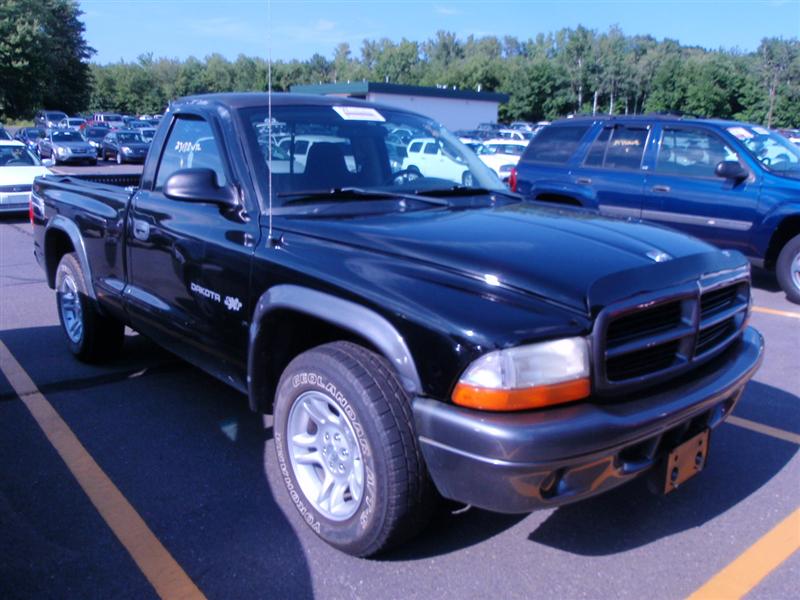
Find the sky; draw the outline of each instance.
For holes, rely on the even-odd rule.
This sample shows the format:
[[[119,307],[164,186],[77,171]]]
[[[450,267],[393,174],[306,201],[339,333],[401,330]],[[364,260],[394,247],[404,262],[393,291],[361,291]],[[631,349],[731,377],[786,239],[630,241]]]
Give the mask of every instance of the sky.
[[[617,23],[626,35],[648,34],[660,39],[676,39],[682,44],[710,48],[738,48],[743,51],[754,51],[763,37],[800,38],[800,0],[558,0],[327,0],[272,0],[270,7],[267,0],[80,0],[88,44],[98,51],[92,61],[100,63],[135,60],[141,54],[184,59],[192,55],[201,58],[215,52],[233,60],[240,54],[267,58],[270,52],[274,60],[306,59],[317,53],[332,59],[335,46],[347,41],[356,57],[364,39],[388,38],[396,42],[403,38],[421,42],[434,36],[439,29],[454,32],[463,39],[470,35],[514,36],[522,40],[580,24],[602,32]]]

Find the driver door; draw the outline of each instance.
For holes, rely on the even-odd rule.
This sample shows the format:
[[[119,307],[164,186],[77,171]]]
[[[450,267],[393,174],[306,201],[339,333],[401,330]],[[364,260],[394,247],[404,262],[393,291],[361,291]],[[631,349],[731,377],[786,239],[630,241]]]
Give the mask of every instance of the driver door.
[[[753,175],[738,183],[718,177],[715,173],[716,164],[725,160],[739,160],[737,153],[723,139],[710,129],[693,126],[675,125],[662,125],[658,133],[659,143],[655,168],[647,173],[645,182],[646,200],[641,217],[685,232],[721,247],[735,249],[749,255],[748,247],[752,227],[757,215],[760,185]]]

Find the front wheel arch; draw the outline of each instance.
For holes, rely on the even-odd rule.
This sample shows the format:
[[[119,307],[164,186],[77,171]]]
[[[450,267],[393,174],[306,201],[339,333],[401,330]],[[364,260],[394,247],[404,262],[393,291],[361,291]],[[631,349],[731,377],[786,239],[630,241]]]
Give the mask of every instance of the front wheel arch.
[[[402,336],[393,325],[378,314],[364,306],[333,295],[308,288],[288,284],[275,286],[261,296],[251,323],[248,359],[248,393],[251,410],[270,414],[278,381],[284,369],[294,357],[311,348],[328,342],[345,341],[356,343],[384,357],[392,367],[406,392],[413,395],[421,392],[421,384],[414,360]]]

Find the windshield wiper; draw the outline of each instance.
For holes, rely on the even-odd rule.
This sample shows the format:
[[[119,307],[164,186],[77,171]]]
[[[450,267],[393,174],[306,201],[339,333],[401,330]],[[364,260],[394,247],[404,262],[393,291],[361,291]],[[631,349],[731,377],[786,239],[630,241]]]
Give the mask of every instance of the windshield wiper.
[[[431,197],[446,197],[469,196],[488,194],[501,194],[510,198],[517,199],[521,199],[518,195],[512,192],[505,190],[490,189],[481,187],[475,187],[460,185],[455,185],[448,188],[440,188],[428,190],[421,190],[414,192],[414,194]]]
[[[323,200],[352,200],[393,199],[417,201],[440,206],[450,205],[445,201],[434,198],[421,197],[416,195],[354,187],[343,187],[324,190],[311,190],[284,192],[277,193],[277,197],[287,197],[292,198],[283,203],[286,205]]]

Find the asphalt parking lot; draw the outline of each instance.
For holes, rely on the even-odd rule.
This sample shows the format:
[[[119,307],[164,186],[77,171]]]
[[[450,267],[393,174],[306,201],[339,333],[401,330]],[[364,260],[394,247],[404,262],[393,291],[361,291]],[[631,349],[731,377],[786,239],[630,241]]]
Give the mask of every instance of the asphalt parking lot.
[[[474,509],[454,514],[443,512],[421,538],[391,554],[371,560],[354,559],[329,548],[309,531],[291,504],[277,474],[269,422],[248,411],[246,398],[131,332],[122,356],[102,368],[78,363],[69,354],[59,329],[54,297],[33,257],[30,226],[25,219],[0,219],[0,491],[0,598],[143,598],[158,597],[259,598],[681,598],[697,592],[699,597],[795,598],[800,584],[800,457],[800,306],[789,304],[771,276],[756,272],[752,322],[766,337],[766,358],[735,412],[736,419],[716,431],[706,472],[669,497],[653,496],[641,480],[582,503],[526,515],[498,515]]]

